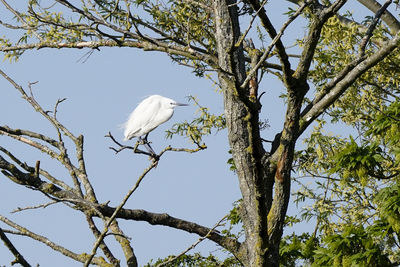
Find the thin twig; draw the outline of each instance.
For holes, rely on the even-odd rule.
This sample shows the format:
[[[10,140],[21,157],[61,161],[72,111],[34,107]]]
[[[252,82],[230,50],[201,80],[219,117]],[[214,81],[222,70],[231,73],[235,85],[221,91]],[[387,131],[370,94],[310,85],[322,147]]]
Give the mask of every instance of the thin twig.
[[[95,254],[97,249],[103,240],[106,235],[111,224],[116,217],[118,213],[123,207],[130,197],[135,191],[139,186],[141,182],[144,178],[151,170],[157,166],[158,162],[159,161],[153,160],[149,167],[146,168],[135,184],[128,192],[117,208],[115,210],[111,216],[105,224],[105,226],[103,230],[97,239],[92,249],[91,253],[85,262],[84,267],[88,267],[91,262]]]
[[[51,205],[59,203],[59,201],[57,200],[53,200],[53,201],[46,203],[34,206],[30,206],[22,208],[19,207],[15,209],[12,211],[10,212],[12,213],[16,213],[21,211],[34,209],[45,208]]]
[[[56,116],[58,109],[58,105],[67,99],[65,98],[61,98],[63,99],[58,99],[54,107],[53,114],[54,119],[57,119]]]
[[[139,141],[137,141],[135,145],[136,146],[130,146],[124,145],[117,141],[110,132],[104,136],[110,138],[113,142],[119,146],[119,148],[112,147],[108,147],[112,150],[117,154],[122,151],[126,149],[134,150],[133,151],[134,153],[143,154],[144,154],[151,157],[154,156],[154,155],[148,152],[138,149],[138,146],[142,143]]]
[[[255,19],[258,15],[258,13],[262,10],[263,6],[267,3],[268,0],[264,0],[260,5],[260,7],[255,13],[252,17],[249,23],[249,25],[248,27],[237,42],[236,42],[235,46],[238,47],[242,44],[244,40],[251,28],[253,24]]]
[[[211,233],[214,232],[215,229],[220,226],[222,221],[226,219],[228,216],[229,215],[225,215],[222,219],[217,222],[208,232],[205,236],[202,236],[195,242],[186,249],[179,254],[165,262],[159,264],[155,267],[161,267],[173,262],[174,261],[178,259],[180,257],[184,255],[188,252],[196,247],[199,243],[208,238]]]
[[[69,137],[75,142],[77,138],[64,126],[57,120],[47,114],[47,113],[38,103],[33,97],[32,94],[29,97],[23,88],[23,87],[19,85],[11,78],[4,72],[0,69],[0,75],[1,75],[9,82],[14,86],[14,88],[18,90],[26,101],[31,104],[34,109],[40,113],[48,120],[54,125],[54,127],[59,129],[65,134]],[[29,83],[28,87],[31,91],[31,85],[35,84],[36,82],[34,83]]]
[[[43,40],[41,36],[34,30],[35,28],[30,26],[24,19],[19,12],[12,8],[5,0],[1,0],[1,1],[5,7],[15,15],[24,25],[24,26],[30,28],[28,29],[32,31],[32,33],[41,41],[39,42],[43,42]]]
[[[263,54],[260,58],[258,62],[249,72],[244,82],[242,83],[241,88],[245,88],[248,84],[252,78],[254,74],[259,68],[263,63],[269,55],[276,43],[279,41],[287,27],[300,15],[306,6],[310,4],[313,0],[308,0],[310,1],[305,1],[298,9],[284,24],[280,30],[273,39],[270,44],[265,50]],[[261,11],[262,7],[260,7]]]
[[[49,155],[54,158],[58,158],[59,154],[47,146],[32,140],[25,137],[21,135],[17,135],[9,133],[10,132],[3,131],[1,127],[0,128],[0,135],[3,135],[8,136],[17,140],[21,142],[29,145]]]

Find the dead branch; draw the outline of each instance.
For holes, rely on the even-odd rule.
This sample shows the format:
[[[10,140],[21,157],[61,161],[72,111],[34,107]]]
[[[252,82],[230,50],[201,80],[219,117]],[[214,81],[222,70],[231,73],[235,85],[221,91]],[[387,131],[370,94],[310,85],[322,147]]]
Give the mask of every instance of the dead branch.
[[[105,224],[105,226],[103,230],[97,239],[88,258],[85,262],[84,266],[86,267],[90,264],[92,259],[96,253],[96,251],[100,244],[104,238],[108,231],[108,229],[113,221],[116,217],[118,213],[123,207],[127,201],[139,186],[141,182],[144,178],[151,170],[157,166],[158,162],[154,160],[144,171],[140,176],[136,183],[135,184],[128,192],[123,199],[117,208],[116,208],[111,216]]]
[[[117,214],[117,218],[128,220],[143,221],[147,222],[152,225],[158,225],[165,226],[184,231],[189,233],[193,233],[201,236],[205,236],[210,232],[210,234],[208,234],[207,238],[218,244],[228,250],[234,254],[238,252],[240,247],[241,243],[235,239],[225,236],[221,235],[216,231],[210,231],[210,228],[205,227],[195,223],[171,216],[165,213],[155,213],[144,210],[138,209],[126,209],[122,208]],[[115,212],[115,208],[104,205],[97,208],[106,216],[111,216]]]
[[[109,261],[115,266],[120,266],[119,260],[115,258],[113,254],[106,244],[105,245],[104,239],[100,244],[99,246],[102,251]],[[86,219],[88,223],[89,227],[93,234],[96,239],[98,239],[101,233],[100,232],[94,222],[92,216],[86,213]]]
[[[238,47],[242,44],[250,30],[251,29],[254,22],[257,17],[259,12],[260,12],[262,7],[267,3],[267,0],[262,0],[264,1],[260,4],[260,8],[257,10],[256,10],[254,15],[252,15],[252,17],[247,28],[239,39],[236,43],[235,46]]]
[[[122,144],[115,139],[111,133],[110,131],[105,137],[107,137],[111,139],[119,148],[112,147],[108,147],[112,150],[117,154],[118,153],[126,149],[132,150],[134,153],[143,154],[148,156],[153,160],[158,161],[163,154],[168,151],[182,152],[193,153],[206,149],[208,147],[204,144],[200,144],[192,139],[197,146],[198,147],[194,149],[182,148],[174,148],[170,146],[168,146],[162,150],[159,154],[155,154],[138,149],[139,144],[140,145],[146,145],[146,143],[144,143],[139,140],[136,142],[135,146],[127,146]]]
[[[54,147],[58,148],[58,144],[59,145],[57,141],[49,137],[39,133],[33,132],[29,130],[17,129],[13,129],[7,126],[0,126],[0,131],[6,133],[13,135],[20,136],[26,136],[40,140],[41,140],[49,144]]]
[[[66,256],[75,260],[83,263],[86,259],[88,256],[85,254],[81,254],[75,253],[51,241],[47,238],[43,236],[36,234],[21,226],[13,222],[7,218],[1,215],[0,216],[0,221],[1,221],[13,228],[17,230],[20,235],[23,235],[29,237],[42,243],[48,246],[54,250],[61,253]],[[103,258],[98,257],[94,257],[92,260],[93,263],[102,266],[108,267],[113,266],[110,264],[105,262]]]
[[[47,203],[46,203],[34,206],[30,206],[22,208],[18,207],[12,211],[10,212],[12,213],[16,213],[22,211],[34,209],[45,208],[51,205],[59,203],[59,201],[55,200],[52,201]]]
[[[253,10],[258,11],[257,14],[260,19],[262,25],[268,33],[271,38],[273,43],[271,47],[275,46],[280,60],[281,61],[283,74],[288,78],[291,76],[291,67],[286,50],[280,38],[280,35],[276,33],[276,31],[274,27],[266,13],[265,8],[260,5],[259,1],[249,0],[250,5],[252,6]],[[267,51],[265,57],[270,53]],[[294,20],[297,16],[293,18]],[[250,77],[253,75],[249,75]],[[249,81],[245,82],[248,83]]]
[[[136,142],[135,146],[127,146],[122,144],[115,139],[111,133],[110,131],[105,137],[107,137],[111,139],[119,148],[112,147],[108,147],[112,150],[117,154],[122,151],[126,149],[132,150],[134,153],[143,154],[152,157],[156,158],[154,154],[138,149],[138,146],[142,144],[139,140]]]
[[[229,215],[226,215],[214,225],[205,236],[202,236],[195,242],[186,249],[179,254],[174,257],[170,259],[165,262],[159,264],[155,267],[160,267],[164,266],[173,262],[180,257],[184,255],[188,252],[196,247],[199,243],[208,238],[211,233],[218,227],[221,226],[221,222],[225,220],[228,216]]]
[[[16,260],[12,261],[11,265],[18,263],[25,267],[30,267],[31,265],[26,261],[22,255],[15,247],[5,234],[1,228],[0,229],[0,239],[3,240],[3,241],[5,245],[15,257],[15,259]]]

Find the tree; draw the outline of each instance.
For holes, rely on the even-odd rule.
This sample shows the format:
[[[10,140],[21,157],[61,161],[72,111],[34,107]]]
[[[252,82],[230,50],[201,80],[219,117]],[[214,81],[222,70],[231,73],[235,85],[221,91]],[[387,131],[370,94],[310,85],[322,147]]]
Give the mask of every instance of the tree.
[[[34,132],[1,126],[0,133],[36,147],[56,159],[70,171],[74,187],[70,187],[40,168],[40,161],[34,166],[28,166],[6,149],[1,150],[10,160],[0,157],[0,167],[4,175],[14,182],[40,191],[56,201],[63,201],[84,213],[97,241],[90,255],[77,255],[65,250],[60,252],[78,261],[102,265],[119,265],[103,239],[109,228],[124,250],[125,260],[130,267],[138,265],[132,246],[118,225],[117,219],[139,220],[177,228],[190,233],[195,233],[216,243],[231,253],[236,260],[225,264],[241,264],[245,266],[276,266],[293,263],[300,259],[317,264],[347,264],[351,261],[380,265],[391,264],[385,254],[392,246],[379,244],[371,231],[358,225],[345,228],[346,224],[352,224],[361,218],[372,219],[362,212],[346,214],[344,222],[331,220],[339,205],[328,197],[337,197],[346,204],[340,208],[352,212],[363,206],[375,188],[383,188],[375,199],[383,199],[385,205],[379,208],[380,223],[392,226],[393,234],[398,230],[397,191],[381,184],[377,179],[386,179],[397,185],[398,163],[396,124],[398,92],[397,64],[400,22],[387,10],[393,1],[387,1],[382,5],[375,1],[358,1],[372,11],[364,21],[357,21],[343,11],[346,1],[289,1],[297,5],[297,9],[289,9],[286,20],[279,28],[270,21],[267,1],[190,1],[83,1],[79,6],[71,1],[57,0],[47,9],[37,1],[30,1],[26,12],[20,12],[1,1],[15,16],[14,24],[2,22],[4,27],[22,32],[19,40],[15,42],[6,38],[1,39],[1,49],[7,59],[16,60],[27,50],[43,48],[74,48],[129,47],[166,53],[177,63],[191,68],[201,78],[215,72],[223,96],[224,116],[211,115],[203,107],[201,116],[192,122],[178,125],[170,133],[187,135],[197,147],[184,151],[193,152],[204,149],[201,137],[213,128],[227,128],[232,158],[230,162],[238,177],[242,199],[229,216],[230,223],[242,222],[244,230],[244,241],[240,242],[237,237],[167,215],[124,208],[125,202],[139,185],[142,178],[158,164],[159,159],[165,152],[176,149],[168,147],[153,159],[136,184],[117,208],[99,203],[86,173],[83,152],[83,136],[75,136],[57,120],[57,104],[52,114],[44,110],[35,99],[3,72],[1,73],[39,113],[52,123],[59,133],[56,139]],[[297,200],[315,199],[314,209],[303,216],[317,218],[316,231],[310,235],[292,237],[292,242],[303,243],[302,248],[289,249],[287,239],[281,240],[290,198],[293,171],[301,171],[314,177],[328,178],[310,188],[299,191]],[[273,141],[263,140],[260,133],[263,124],[260,115],[262,105],[269,102],[259,90],[271,74],[278,77],[285,89],[285,118]],[[354,139],[348,140],[321,135],[321,128],[327,118],[347,123],[359,131],[361,138],[358,145]],[[306,33],[297,40],[299,55],[291,55],[282,38],[288,27],[295,27],[302,16],[307,22]],[[78,165],[74,165],[66,152],[62,135],[66,135],[76,145]],[[306,141],[305,150],[295,151],[296,143],[314,121],[320,125]],[[35,234],[2,217],[3,222],[35,239]],[[106,226],[102,232],[93,222],[93,217],[100,217]],[[345,247],[339,245],[342,239],[347,241],[354,236],[358,237]],[[101,248],[107,260],[95,256],[97,247]],[[338,253],[331,255],[323,252],[327,247]],[[354,188],[354,192],[342,196],[350,188]],[[395,243],[396,234],[387,238]],[[350,199],[355,192],[362,197]],[[319,240],[316,235],[317,230],[323,233]],[[121,145],[116,151],[130,148]],[[386,228],[375,228],[375,234]],[[194,265],[198,258],[189,258]],[[355,247],[353,252],[348,252],[348,247]],[[388,135],[388,126],[393,127]],[[372,220],[375,227],[378,220]]]

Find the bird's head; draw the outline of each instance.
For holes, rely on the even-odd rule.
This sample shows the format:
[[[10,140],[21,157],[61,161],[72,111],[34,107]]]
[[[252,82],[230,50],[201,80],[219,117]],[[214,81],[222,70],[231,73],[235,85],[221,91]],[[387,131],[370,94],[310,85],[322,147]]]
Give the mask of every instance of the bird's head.
[[[164,98],[163,101],[163,106],[170,109],[173,109],[178,106],[188,106],[188,104],[179,103],[173,100],[168,98]]]

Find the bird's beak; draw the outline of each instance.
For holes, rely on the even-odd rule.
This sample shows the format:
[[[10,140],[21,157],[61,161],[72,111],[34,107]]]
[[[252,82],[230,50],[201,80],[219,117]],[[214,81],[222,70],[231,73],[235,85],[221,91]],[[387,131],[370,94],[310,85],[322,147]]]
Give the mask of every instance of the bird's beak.
[[[174,105],[179,106],[190,106],[188,104],[180,103],[174,103]]]

